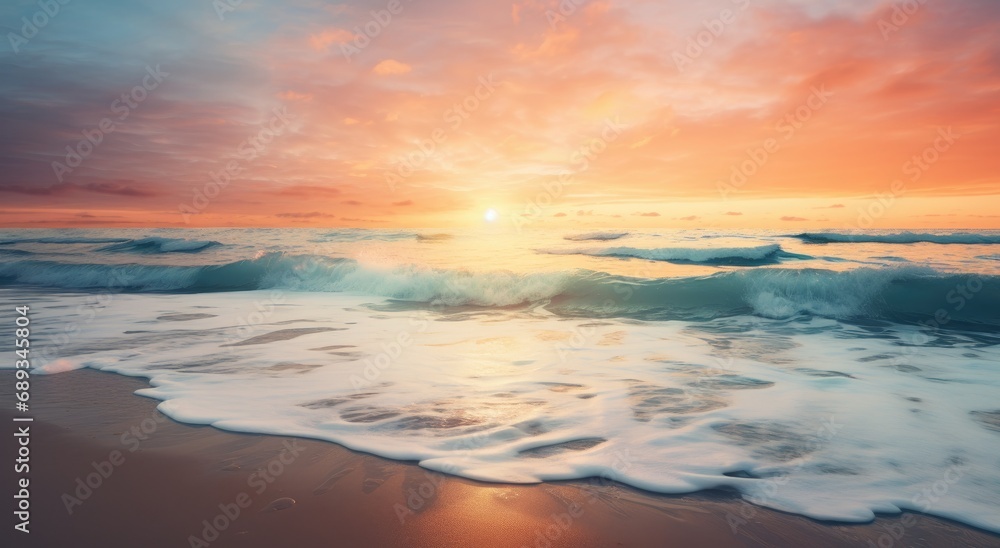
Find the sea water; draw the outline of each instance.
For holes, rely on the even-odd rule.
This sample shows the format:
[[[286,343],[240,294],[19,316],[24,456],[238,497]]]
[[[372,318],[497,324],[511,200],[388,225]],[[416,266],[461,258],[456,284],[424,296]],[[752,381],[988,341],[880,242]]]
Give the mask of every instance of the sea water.
[[[54,374],[83,367],[148,378],[152,387],[138,393],[161,401],[159,410],[178,421],[235,431],[307,436],[480,481],[524,483],[601,476],[654,492],[683,493],[718,487],[734,488],[754,504],[822,519],[862,522],[877,514],[916,510],[1000,532],[1000,232],[933,232],[800,233],[702,230],[577,232],[480,230],[240,229],[168,230],[0,230],[0,296],[5,306],[31,305],[33,372]]]

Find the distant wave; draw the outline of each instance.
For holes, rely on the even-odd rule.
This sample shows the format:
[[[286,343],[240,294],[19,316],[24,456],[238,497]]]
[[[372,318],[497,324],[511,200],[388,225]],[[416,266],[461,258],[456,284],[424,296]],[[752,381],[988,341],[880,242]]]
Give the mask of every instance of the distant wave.
[[[963,233],[940,234],[901,232],[890,234],[843,233],[804,233],[791,236],[800,239],[807,243],[876,243],[899,244],[925,243],[948,244],[965,244],[969,245],[984,244],[1000,244],[1000,235],[994,234],[985,234]]]
[[[0,245],[8,245],[24,243],[64,244],[106,244],[127,242],[131,240],[124,238],[70,238],[50,237],[48,238],[37,238],[17,239],[0,241]]]
[[[872,257],[873,259],[889,261],[903,263],[912,262],[907,259],[902,257],[892,256],[875,256],[877,257]]]
[[[309,241],[315,243],[338,242],[375,241],[382,242],[416,239],[420,234],[414,232],[406,231],[385,230],[371,229],[340,229],[334,231],[326,232],[319,234]]]
[[[521,275],[508,272],[473,273],[408,266],[388,269],[360,265],[356,260],[306,255],[291,256],[280,253],[271,253],[258,258],[219,265],[196,266],[79,264],[29,260],[0,263],[0,283],[11,285],[33,285],[68,289],[140,292],[178,292],[191,293],[237,291],[273,288],[308,291],[349,291],[415,302],[441,302],[448,305],[504,306],[543,300],[559,293],[561,285],[570,275],[535,274]]]
[[[804,314],[837,318],[874,318],[912,323],[946,311],[949,322],[1000,323],[995,311],[1000,309],[1000,277],[937,273],[933,270],[909,267],[876,269],[864,268],[840,273],[826,270],[765,268],[700,277],[664,279],[639,279],[582,270],[548,273],[519,274],[503,271],[477,273],[410,266],[375,269],[352,260],[313,256],[292,256],[274,253],[259,258],[220,265],[188,266],[74,264],[27,260],[0,264],[0,284],[44,286],[70,290],[94,290],[197,293],[278,288],[297,291],[350,292],[393,299],[421,306],[431,303],[458,306],[503,307],[517,305],[543,306],[553,313],[568,315],[624,316],[645,319],[704,319],[749,313],[771,318],[786,318]],[[970,298],[963,298],[961,308],[956,304],[955,288],[972,288]]]
[[[454,237],[450,234],[442,233],[437,233],[435,234],[417,234],[415,238],[419,241],[434,242],[450,240]]]
[[[576,241],[588,241],[595,240],[602,241],[615,240],[629,235],[629,232],[590,232],[592,233],[587,233],[563,236],[565,240]]]
[[[662,248],[644,249],[628,247],[620,247],[585,249],[561,249],[539,250],[543,253],[556,254],[584,255],[600,257],[634,258],[685,264],[694,263],[712,265],[755,266],[777,264],[782,259],[809,259],[813,257],[785,252],[778,244],[767,244],[751,247],[707,248]]]
[[[650,320],[672,319],[699,320],[735,315],[751,314],[778,319],[803,315],[845,319],[879,319],[911,324],[933,320],[934,324],[946,328],[965,323],[1000,326],[995,310],[1000,309],[1000,276],[987,276],[939,273],[931,269],[912,267],[862,268],[842,272],[814,269],[767,268],[721,273],[703,277],[645,280],[593,274],[575,280],[546,308],[561,314],[627,316]],[[972,297],[962,299],[955,289],[960,287]],[[941,311],[945,312],[945,321],[941,321]]]
[[[156,237],[147,237],[139,239],[127,241],[100,248],[97,251],[145,254],[174,253],[197,253],[216,246],[223,245],[219,242]]]

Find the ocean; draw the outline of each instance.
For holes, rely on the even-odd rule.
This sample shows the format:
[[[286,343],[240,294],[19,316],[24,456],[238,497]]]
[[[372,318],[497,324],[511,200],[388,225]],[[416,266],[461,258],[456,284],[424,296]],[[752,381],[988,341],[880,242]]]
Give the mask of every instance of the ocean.
[[[823,232],[689,230],[529,231],[517,235],[496,227],[477,230],[187,229],[0,230],[0,297],[5,307],[30,306],[32,374],[54,374],[84,367],[150,379],[140,395],[160,400],[159,410],[180,422],[234,431],[312,437],[478,481],[521,483],[602,477],[658,493],[685,493],[714,488],[736,489],[751,504],[826,520],[865,522],[876,514],[916,510],[1000,533],[1000,232]],[[13,311],[4,333],[14,331]]]

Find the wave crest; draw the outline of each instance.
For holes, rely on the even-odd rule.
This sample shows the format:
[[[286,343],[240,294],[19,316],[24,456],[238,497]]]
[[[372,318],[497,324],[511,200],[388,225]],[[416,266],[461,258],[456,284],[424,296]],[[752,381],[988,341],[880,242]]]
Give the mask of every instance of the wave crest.
[[[590,233],[586,233],[571,235],[567,235],[563,237],[565,240],[576,241],[590,241],[594,240],[601,241],[615,240],[629,235],[629,232],[592,232]]]
[[[97,251],[145,254],[174,253],[197,253],[223,244],[215,241],[190,240],[175,238],[147,237],[142,239],[129,240],[100,248]]]
[[[475,272],[406,266],[380,268],[363,265],[354,260],[312,256],[290,256],[274,253],[254,259],[219,265],[191,266],[70,264],[29,260],[0,264],[0,284],[44,286],[70,290],[195,293],[271,289],[325,292],[349,292],[404,301],[417,308],[435,303],[450,306],[504,307],[518,305],[542,306],[555,314],[622,316],[648,320],[663,319],[695,320],[751,314],[772,318],[812,315],[844,319],[863,318],[915,323],[943,315],[948,322],[998,325],[995,310],[1000,309],[1000,277],[938,273],[929,269],[909,267],[876,269],[864,268],[841,272],[827,270],[766,268],[686,278],[640,279],[583,270],[546,273],[519,274],[505,271]]]
[[[767,244],[751,247],[709,248],[662,248],[644,249],[629,247],[594,248],[588,249],[561,249],[539,250],[539,252],[550,254],[584,255],[598,257],[632,258],[686,264],[691,263],[713,265],[751,266],[777,264],[782,259],[809,259],[813,257],[786,252],[777,244]]]
[[[128,242],[128,238],[113,238],[63,237],[46,237],[44,238],[34,238],[16,239],[0,241],[0,245],[7,245],[29,243],[58,244],[106,244]]]
[[[828,243],[873,243],[902,244],[923,243],[976,245],[983,244],[1000,244],[1000,235],[964,233],[938,234],[903,232],[888,234],[838,233],[804,233],[793,236],[802,240],[807,243],[823,244]]]

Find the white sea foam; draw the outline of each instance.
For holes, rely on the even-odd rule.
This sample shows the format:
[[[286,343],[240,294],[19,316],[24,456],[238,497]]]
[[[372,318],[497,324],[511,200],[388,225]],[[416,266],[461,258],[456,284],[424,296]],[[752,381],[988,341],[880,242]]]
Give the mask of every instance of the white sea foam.
[[[818,247],[767,232],[688,231],[628,233],[629,248],[591,243],[640,261],[534,253],[537,248],[585,247],[543,231],[512,237],[448,229],[453,238],[419,239],[439,231],[187,230],[0,231],[0,294],[32,305],[32,358],[39,374],[85,367],[152,378],[147,394],[162,400],[162,410],[179,420],[234,430],[314,437],[471,478],[522,482],[604,475],[653,491],[684,492],[724,485],[741,490],[752,502],[819,518],[864,522],[875,513],[913,509],[1000,531],[1000,408],[999,281],[995,258],[976,248],[897,245],[828,245],[820,259],[801,254]],[[102,245],[148,239],[220,243],[193,253],[162,251],[158,240],[137,252],[95,251]]]
[[[517,274],[509,271],[477,272],[442,270],[409,265],[383,267],[359,264],[353,261],[345,261],[330,267],[322,265],[306,265],[300,271],[315,267],[311,275],[301,276],[291,275],[285,270],[275,271],[264,278],[263,285],[295,290],[356,292],[408,301],[455,305],[506,306],[548,299],[560,293],[572,273]]]
[[[679,493],[720,486],[736,487],[753,503],[818,518],[858,522],[870,520],[875,513],[914,509],[1000,532],[1000,435],[991,419],[998,406],[1000,349],[954,333],[946,346],[933,346],[912,327],[880,328],[881,335],[827,318],[792,322],[735,316],[701,323],[569,320],[538,311],[445,316],[420,311],[374,312],[366,303],[382,304],[371,297],[346,294],[260,291],[201,295],[195,308],[187,296],[119,295],[87,324],[88,337],[61,345],[62,359],[97,369],[151,377],[152,387],[139,393],[163,400],[159,409],[179,421],[231,430],[318,438],[392,458],[418,461],[424,467],[486,481],[533,482],[606,474],[628,484],[658,492]],[[83,320],[72,297],[62,298],[69,312],[58,321]],[[191,321],[158,321],[161,316],[199,312]],[[40,338],[47,337],[46,317],[38,316]],[[295,328],[267,341],[256,337]]]

